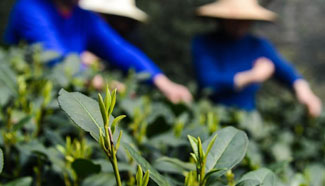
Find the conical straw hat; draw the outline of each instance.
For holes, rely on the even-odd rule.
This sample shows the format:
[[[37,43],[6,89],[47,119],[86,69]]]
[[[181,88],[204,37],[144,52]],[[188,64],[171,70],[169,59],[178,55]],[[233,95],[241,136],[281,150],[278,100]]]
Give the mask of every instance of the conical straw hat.
[[[143,11],[136,7],[135,2],[135,0],[80,0],[79,4],[81,8],[92,11],[100,13],[115,15],[126,17],[137,20],[137,21],[144,22],[147,20],[147,14],[143,12]]]
[[[264,8],[258,4],[257,0],[220,0],[213,3],[207,4],[202,6],[197,9],[197,13],[199,16],[203,16],[219,18],[228,19],[251,20],[274,21],[277,15],[273,12]]]

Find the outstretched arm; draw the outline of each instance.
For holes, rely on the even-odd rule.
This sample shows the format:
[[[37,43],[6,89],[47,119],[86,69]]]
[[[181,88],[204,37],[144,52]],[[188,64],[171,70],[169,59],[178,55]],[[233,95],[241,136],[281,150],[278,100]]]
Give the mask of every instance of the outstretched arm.
[[[316,117],[320,115],[322,111],[322,105],[321,101],[313,92],[306,81],[297,73],[295,69],[278,54],[276,50],[269,42],[265,41],[264,40],[263,45],[265,53],[265,57],[269,58],[274,64],[276,70],[275,73],[276,78],[293,88],[299,102],[303,104],[307,107],[309,113],[312,117]]]
[[[102,58],[107,60],[116,66],[125,71],[133,67],[137,72],[142,72],[149,73],[152,81],[156,86],[171,102],[176,103],[183,102],[188,103],[192,101],[192,96],[188,90],[188,89],[181,85],[175,83],[168,79],[160,70],[145,54],[122,38],[100,18],[92,14],[93,20],[91,21],[93,24],[90,31],[88,36],[89,40],[89,49]]]
[[[88,37],[88,49],[100,57],[106,60],[115,66],[125,71],[133,67],[137,72],[144,72],[149,74],[152,79],[157,75],[162,73],[158,67],[142,52],[138,49],[126,41],[121,37],[105,22],[101,18],[96,15],[90,14],[93,18],[88,22],[92,22],[89,28]]]

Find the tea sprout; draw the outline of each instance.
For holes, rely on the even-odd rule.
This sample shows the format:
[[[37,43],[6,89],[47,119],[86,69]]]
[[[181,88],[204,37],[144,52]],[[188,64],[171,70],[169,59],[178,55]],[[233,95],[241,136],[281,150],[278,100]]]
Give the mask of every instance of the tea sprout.
[[[101,128],[100,131],[100,135],[99,142],[106,155],[112,164],[116,180],[118,186],[122,186],[120,175],[119,173],[117,159],[116,154],[118,149],[119,149],[121,137],[122,137],[122,131],[120,131],[118,138],[116,143],[114,145],[113,136],[113,135],[116,129],[117,124],[126,116],[124,115],[119,116],[114,119],[111,125],[109,124],[110,118],[111,115],[114,109],[116,102],[116,94],[117,90],[115,89],[111,94],[108,87],[106,89],[106,95],[104,100],[100,93],[98,95],[99,105],[101,113],[104,123],[104,134]]]
[[[195,161],[196,169],[196,181],[198,181],[200,186],[204,186],[205,185],[208,178],[210,175],[219,170],[214,169],[206,173],[206,163],[208,155],[216,139],[217,135],[214,136],[208,145],[206,151],[203,150],[202,143],[200,137],[196,138],[195,138],[192,136],[188,135],[188,138],[190,142],[191,146],[193,150],[193,153],[190,154],[194,161]],[[186,179],[187,181],[191,180],[191,182],[194,182],[195,180],[193,177],[193,172],[192,174],[190,173]]]

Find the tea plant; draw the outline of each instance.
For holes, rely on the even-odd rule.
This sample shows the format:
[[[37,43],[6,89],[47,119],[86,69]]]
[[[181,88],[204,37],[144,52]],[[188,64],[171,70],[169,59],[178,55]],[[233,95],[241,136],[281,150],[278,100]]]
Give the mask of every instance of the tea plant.
[[[216,139],[217,135],[215,135],[209,143],[207,148],[205,152],[203,149],[202,144],[200,137],[197,138],[197,139],[191,136],[188,136],[190,142],[194,153],[191,153],[191,157],[194,159],[196,166],[196,179],[198,182],[200,186],[206,185],[205,184],[210,175],[221,170],[213,169],[206,173],[205,171],[206,169],[207,157]],[[192,183],[193,177],[192,179],[193,174],[190,173],[188,178],[187,176],[186,180],[190,183],[186,183],[186,185],[190,185],[191,181]]]
[[[119,121],[126,116],[119,116],[112,121],[110,126],[110,121],[111,115],[114,109],[116,101],[116,90],[114,90],[112,96],[110,93],[108,88],[106,88],[106,94],[105,101],[99,93],[98,96],[99,101],[97,110],[94,106],[95,101],[81,94],[77,93],[69,93],[63,90],[60,91],[59,102],[60,106],[70,117],[76,124],[86,131],[91,133],[94,138],[98,141],[105,153],[113,167],[117,185],[120,186],[122,185],[116,156],[117,151],[120,145],[120,141],[122,136],[122,130],[120,133],[116,143],[114,143],[113,136],[116,130],[116,127]],[[98,117],[99,113],[101,114],[102,120]],[[79,114],[85,114],[80,119],[81,115]],[[78,113],[79,110],[82,113]],[[89,123],[86,121],[91,121]],[[99,108],[100,112],[98,113]]]
[[[75,56],[67,57],[64,62],[53,68],[48,68],[44,63],[54,57],[52,53],[41,51],[38,47],[26,48],[0,49],[0,146],[3,150],[4,167],[0,179],[1,184],[7,186],[13,185],[26,186],[42,185],[47,186],[65,185],[84,186],[113,186],[119,183],[129,186],[140,185],[178,186],[182,185],[195,186],[203,185],[208,186],[254,186],[258,185],[277,186],[293,186],[300,185],[321,186],[325,185],[324,149],[325,139],[324,116],[312,121],[305,115],[302,107],[295,105],[291,94],[285,94],[265,95],[259,101],[260,112],[247,113],[242,111],[216,106],[208,100],[196,100],[192,106],[172,105],[159,93],[150,87],[139,83],[145,76],[132,73],[125,78],[119,73],[102,71],[98,65],[91,66],[83,73],[79,72],[80,60]],[[104,90],[105,96],[98,95],[94,88],[89,82],[98,72],[110,83],[115,79],[126,84],[126,89],[117,97],[114,92]],[[124,115],[128,115],[121,124],[116,123]],[[59,94],[59,106],[55,95],[62,89]],[[71,120],[80,127],[73,127]],[[113,115],[121,116],[114,119]],[[67,115],[60,109],[60,105]],[[87,131],[94,139],[88,136]]]

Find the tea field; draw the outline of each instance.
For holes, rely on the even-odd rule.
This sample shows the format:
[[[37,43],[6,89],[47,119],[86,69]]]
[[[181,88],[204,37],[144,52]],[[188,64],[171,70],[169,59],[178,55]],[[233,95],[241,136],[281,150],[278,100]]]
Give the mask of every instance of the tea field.
[[[0,158],[0,184],[6,186],[122,186],[182,186],[325,186],[325,115],[313,120],[307,116],[303,107],[295,102],[295,98],[290,93],[278,95],[270,94],[259,98],[259,112],[247,112],[215,105],[202,96],[190,105],[173,105],[148,83],[143,83],[147,75],[130,72],[125,76],[113,70],[104,70],[97,62],[81,72],[79,59],[73,55],[65,59],[64,63],[51,68],[47,67],[45,63],[57,57],[53,52],[43,52],[37,45],[29,48],[23,47],[0,50],[0,147],[2,151]],[[94,87],[90,80],[99,73],[103,76],[108,86],[99,90]],[[125,88],[118,92],[114,90],[116,80],[125,83]]]

